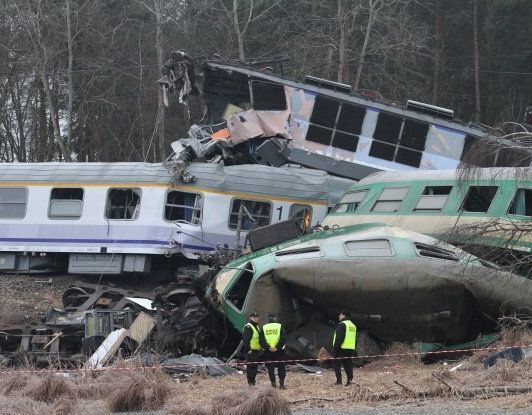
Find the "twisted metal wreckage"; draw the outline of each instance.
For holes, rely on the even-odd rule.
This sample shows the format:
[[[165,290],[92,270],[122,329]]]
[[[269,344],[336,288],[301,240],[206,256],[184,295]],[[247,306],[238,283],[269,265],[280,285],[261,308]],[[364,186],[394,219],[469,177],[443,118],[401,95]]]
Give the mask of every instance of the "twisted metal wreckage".
[[[51,310],[42,326],[5,328],[0,331],[0,348],[11,363],[29,353],[38,363],[48,362],[53,355],[67,362],[76,362],[92,352],[87,364],[97,368],[110,359],[120,346],[134,353],[156,326],[159,349],[178,355],[197,352],[206,355],[228,355],[236,349],[247,314],[257,312],[263,317],[276,313],[286,326],[288,354],[316,359],[321,347],[330,344],[331,322],[339,308],[349,309],[361,330],[359,345],[361,354],[378,353],[383,344],[398,341],[417,342],[424,351],[466,342],[472,347],[491,340],[499,318],[510,314],[527,321],[532,315],[532,281],[494,266],[460,249],[420,233],[379,223],[360,223],[348,226],[301,228],[301,219],[281,222],[247,232],[250,248],[244,253],[239,241],[243,218],[251,216],[243,209],[239,210],[236,249],[218,246],[214,252],[198,256],[199,264],[210,264],[210,269],[179,276],[175,284],[152,295],[109,288],[81,285],[68,289],[63,298],[64,310]],[[482,128],[455,121],[450,110],[410,101],[406,109],[349,93],[347,86],[310,77],[306,83],[296,83],[264,71],[212,62],[198,64],[179,51],[166,66],[166,74],[160,81],[168,103],[167,91],[176,93],[181,103],[191,94],[201,94],[206,104],[205,125],[191,127],[189,137],[172,143],[173,155],[165,164],[174,171],[174,182],[193,183],[196,179],[188,166],[191,161],[226,164],[257,163],[276,167],[296,163],[356,181],[380,170],[455,169],[468,148],[487,134]],[[352,210],[361,201],[348,200]]]
[[[340,308],[349,309],[363,332],[362,348],[371,344],[370,337],[384,343],[399,341],[430,343],[423,346],[426,350],[470,341],[476,346],[494,338],[482,335],[496,330],[498,318],[511,314],[526,321],[532,316],[532,281],[482,260],[456,247],[418,233],[395,227],[355,221],[361,225],[307,231],[307,236],[286,232],[286,227],[270,226],[249,233],[253,252],[225,265],[215,259],[221,272],[212,271],[204,284],[206,301],[237,331],[241,331],[249,312],[257,312],[264,318],[271,313],[277,314],[287,327],[289,352],[294,355],[316,357],[320,347],[329,344],[330,322]],[[180,51],[165,64],[166,74],[160,81],[165,92],[175,92],[183,103],[190,94],[201,94],[206,106],[205,125],[192,127],[187,138],[173,143],[176,171],[183,181],[194,180],[186,171],[187,160],[199,159],[210,162],[238,163],[240,158],[257,163],[278,166],[291,162],[324,170],[332,174],[359,180],[378,170],[456,169],[470,148],[487,136],[486,130],[478,126],[454,121],[452,111],[409,100],[406,109],[350,93],[348,86],[311,77],[304,83],[294,82],[264,71],[218,62],[196,63]],[[513,179],[524,202],[530,206],[531,152],[504,142],[506,152],[509,148],[525,174]],[[520,253],[529,258],[532,250],[528,234],[511,243],[521,244]],[[530,220],[530,212],[514,217],[508,220],[518,226]],[[344,203],[353,212],[361,201],[355,198]],[[222,338],[234,348],[235,335]],[[458,188],[466,183],[457,176],[453,183]],[[514,170],[501,168],[511,181]],[[486,185],[470,180],[467,185]],[[379,203],[398,203],[393,198]],[[420,171],[418,176],[421,181],[425,173]],[[396,173],[399,182],[403,173]]]

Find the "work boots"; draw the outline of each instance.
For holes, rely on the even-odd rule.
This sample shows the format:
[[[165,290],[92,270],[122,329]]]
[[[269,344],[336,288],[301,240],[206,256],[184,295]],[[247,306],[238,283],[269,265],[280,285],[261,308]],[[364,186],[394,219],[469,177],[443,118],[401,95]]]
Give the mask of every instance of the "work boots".
[[[277,388],[277,386],[276,381],[271,381],[271,385],[273,388]]]
[[[280,380],[280,384],[279,389],[283,389],[282,390],[286,389],[286,387],[284,383],[284,379],[282,380]]]
[[[335,384],[336,385],[342,385],[342,379],[341,377],[337,377]]]

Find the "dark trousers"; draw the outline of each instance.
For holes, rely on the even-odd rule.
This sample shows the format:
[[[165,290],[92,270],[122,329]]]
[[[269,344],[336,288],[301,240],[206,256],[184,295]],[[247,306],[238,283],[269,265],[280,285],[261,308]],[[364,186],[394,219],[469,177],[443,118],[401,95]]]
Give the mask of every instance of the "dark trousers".
[[[346,349],[341,349],[334,352],[334,360],[332,360],[332,363],[337,380],[341,382],[342,376],[342,365],[345,370],[348,382],[353,380],[353,361],[352,357],[356,356],[356,352],[354,350]]]
[[[262,353],[258,351],[251,351],[251,353],[246,353],[246,375],[248,384],[254,385],[257,373],[259,363],[248,363],[251,362],[260,362]]]
[[[286,365],[284,361],[285,359],[285,354],[283,350],[279,350],[275,352],[266,351],[263,358],[265,362],[269,362],[271,361],[276,363],[265,363],[266,369],[267,367],[269,377],[271,382],[274,383],[276,382],[275,372],[275,368],[277,368],[278,375],[281,385],[284,385],[284,381],[286,376]]]

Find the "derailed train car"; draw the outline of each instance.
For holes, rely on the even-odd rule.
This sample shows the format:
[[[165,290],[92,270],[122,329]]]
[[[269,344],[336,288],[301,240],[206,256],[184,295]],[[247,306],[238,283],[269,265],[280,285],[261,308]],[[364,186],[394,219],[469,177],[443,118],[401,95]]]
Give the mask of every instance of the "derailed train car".
[[[313,226],[325,217],[328,207],[336,202],[353,182],[329,176],[323,172],[295,167],[278,168],[252,165],[224,166],[220,164],[192,163],[187,167],[196,180],[191,184],[175,183],[172,170],[163,164],[131,163],[19,163],[0,165],[0,272],[46,272],[55,270],[78,274],[93,274],[150,273],[154,264],[184,257],[194,259],[199,254],[212,251],[226,243],[231,249],[236,245],[243,245],[249,229],[293,218],[303,218]]]
[[[418,233],[382,224],[370,223],[326,230],[273,246],[239,258],[230,263],[215,276],[206,294],[206,298],[216,310],[228,319],[236,330],[242,330],[249,313],[256,312],[264,318],[271,313],[277,314],[286,327],[288,349],[295,354],[315,357],[318,350],[330,343],[331,327],[327,324],[341,308],[349,310],[360,329],[365,330],[375,338],[384,342],[405,341],[435,342],[443,344],[454,344],[475,338],[480,334],[494,330],[498,317],[507,313],[532,316],[532,281],[502,270],[459,249]]]

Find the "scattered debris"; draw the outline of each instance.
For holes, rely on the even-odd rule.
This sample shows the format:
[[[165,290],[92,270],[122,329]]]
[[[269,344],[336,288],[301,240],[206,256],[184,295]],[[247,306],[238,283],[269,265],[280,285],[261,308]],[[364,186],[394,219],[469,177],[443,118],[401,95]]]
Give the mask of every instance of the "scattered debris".
[[[517,347],[511,347],[504,350],[491,355],[484,360],[484,367],[486,368],[494,366],[500,359],[505,359],[510,360],[516,363],[520,362],[524,359],[532,357],[532,347],[525,348]]]

